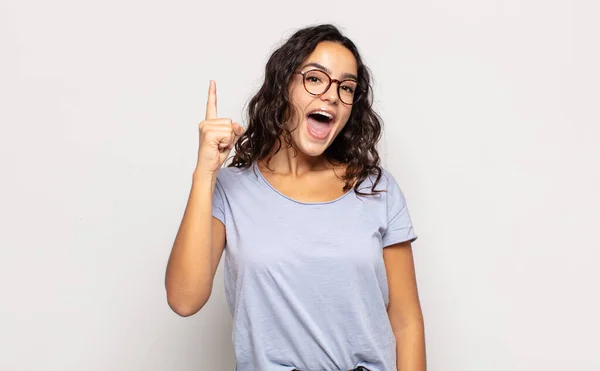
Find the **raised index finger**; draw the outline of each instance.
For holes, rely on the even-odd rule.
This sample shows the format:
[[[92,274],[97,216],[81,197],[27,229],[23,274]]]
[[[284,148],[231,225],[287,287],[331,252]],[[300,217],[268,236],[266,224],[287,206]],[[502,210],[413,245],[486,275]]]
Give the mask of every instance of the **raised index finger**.
[[[206,119],[213,119],[217,118],[217,107],[216,86],[216,82],[212,80],[210,82],[208,95],[208,99],[206,109]]]

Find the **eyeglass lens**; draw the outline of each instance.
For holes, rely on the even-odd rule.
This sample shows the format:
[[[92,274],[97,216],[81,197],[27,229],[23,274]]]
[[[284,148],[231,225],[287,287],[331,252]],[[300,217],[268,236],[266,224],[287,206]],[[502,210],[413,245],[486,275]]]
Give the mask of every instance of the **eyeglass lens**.
[[[323,94],[329,87],[331,81],[329,76],[324,72],[317,70],[312,70],[304,73],[304,85],[308,92],[315,95]],[[357,86],[357,82],[352,80],[346,80],[341,82],[338,88],[339,97],[345,104],[353,104]]]

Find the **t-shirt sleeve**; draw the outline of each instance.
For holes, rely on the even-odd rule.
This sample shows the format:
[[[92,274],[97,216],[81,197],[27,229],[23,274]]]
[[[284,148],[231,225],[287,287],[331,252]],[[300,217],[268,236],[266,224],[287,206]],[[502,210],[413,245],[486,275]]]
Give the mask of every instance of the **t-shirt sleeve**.
[[[217,179],[213,193],[212,210],[212,215],[219,220],[225,225],[225,195],[223,187],[218,178]]]
[[[415,233],[405,197],[402,191],[393,176],[390,173],[386,174],[388,179],[387,200],[387,215],[388,225],[382,237],[383,247],[387,247],[394,244],[408,241],[412,242],[416,240],[417,236]]]

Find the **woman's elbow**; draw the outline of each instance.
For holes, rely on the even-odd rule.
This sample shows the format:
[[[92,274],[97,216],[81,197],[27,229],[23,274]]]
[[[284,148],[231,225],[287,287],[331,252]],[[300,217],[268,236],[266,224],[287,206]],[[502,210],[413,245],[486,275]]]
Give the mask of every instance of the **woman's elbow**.
[[[182,317],[188,317],[193,315],[200,311],[204,306],[207,302],[210,296],[210,292],[204,295],[195,296],[194,301],[190,298],[182,297],[182,295],[174,293],[173,290],[167,290],[167,302],[172,311],[178,315]]]

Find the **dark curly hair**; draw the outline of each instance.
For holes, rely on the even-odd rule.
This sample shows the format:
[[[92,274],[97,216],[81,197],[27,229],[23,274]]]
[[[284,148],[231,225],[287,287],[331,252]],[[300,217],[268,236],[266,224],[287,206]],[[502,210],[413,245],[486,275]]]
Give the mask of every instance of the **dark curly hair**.
[[[293,74],[312,52],[320,42],[326,41],[339,43],[351,51],[356,59],[358,70],[358,86],[361,92],[361,98],[353,104],[351,113],[347,123],[331,145],[325,151],[326,158],[333,163],[346,165],[346,171],[341,179],[345,181],[343,191],[348,191],[354,183],[355,193],[362,195],[371,195],[378,192],[375,188],[382,175],[379,156],[376,146],[381,136],[381,118],[372,108],[373,101],[370,71],[363,63],[357,48],[353,42],[342,34],[334,25],[326,24],[299,29],[271,55],[266,65],[264,83],[257,93],[248,103],[248,125],[245,132],[235,145],[236,152],[228,167],[249,168],[254,161],[267,159],[267,164],[276,145],[278,151],[282,148],[281,136],[288,147],[292,147],[291,131],[286,127],[286,122],[290,117],[290,103],[288,89]],[[377,177],[371,188],[371,193],[363,193],[358,188],[371,173]]]

